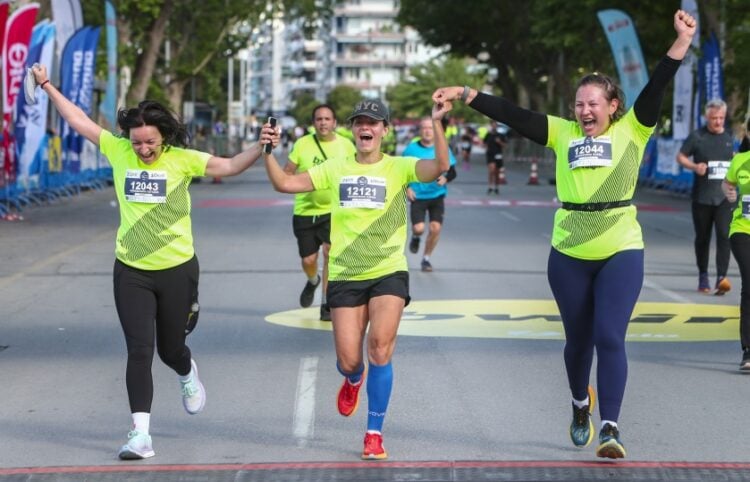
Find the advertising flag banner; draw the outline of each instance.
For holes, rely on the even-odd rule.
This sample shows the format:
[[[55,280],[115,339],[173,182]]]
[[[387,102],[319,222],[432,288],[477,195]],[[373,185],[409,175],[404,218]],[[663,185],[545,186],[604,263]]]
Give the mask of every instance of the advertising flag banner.
[[[72,102],[83,110],[86,114],[90,115],[92,111],[93,100],[94,74],[95,59],[100,27],[82,27],[70,37],[63,51],[61,66],[61,92]],[[83,143],[83,138],[71,128],[67,122],[60,118],[60,135],[62,139],[63,170],[69,173],[77,174],[82,169],[80,155]]]
[[[694,95],[695,73],[697,59],[693,51],[688,51],[676,73],[674,82],[672,120],[673,139],[684,140],[694,128],[695,124],[693,103]],[[696,34],[692,40],[692,47],[698,49],[700,36],[699,11],[695,0],[681,0],[681,9],[689,13],[696,21]]]
[[[2,53],[3,71],[3,176],[2,184],[15,182],[16,169],[15,154],[15,149],[10,129],[17,98],[21,91],[29,50],[29,43],[39,7],[38,3],[30,3],[19,8],[11,14],[7,22],[4,38]]]
[[[27,187],[35,187],[34,177],[39,174],[42,167],[40,162],[46,148],[44,141],[46,130],[48,107],[48,96],[44,90],[37,88],[36,93],[37,102],[32,105],[26,104],[24,96],[17,96],[17,105],[15,130],[16,150],[18,158],[18,180],[21,185]],[[54,50],[55,30],[54,24],[46,20],[37,24],[33,29],[27,65],[31,66],[35,61],[47,66],[51,64]]]
[[[83,26],[83,18],[80,4],[80,0],[51,0],[52,14],[56,27],[57,53],[56,51],[57,59],[62,58],[62,52],[68,40],[77,30]]]
[[[620,10],[610,9],[598,11],[597,15],[604,30],[612,51],[619,77],[620,85],[626,97],[626,108],[632,106],[639,93],[648,81],[648,74],[635,28],[631,19],[626,13]]]
[[[115,132],[116,126],[117,92],[118,81],[117,76],[118,71],[117,64],[117,47],[116,14],[115,9],[110,0],[105,0],[106,33],[107,47],[107,82],[105,94],[99,109],[102,116],[106,122],[106,128],[111,131]]]

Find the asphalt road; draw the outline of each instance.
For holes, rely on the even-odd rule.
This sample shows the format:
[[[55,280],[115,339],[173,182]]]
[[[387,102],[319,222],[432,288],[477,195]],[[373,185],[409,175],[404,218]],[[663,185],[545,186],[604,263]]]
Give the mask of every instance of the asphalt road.
[[[589,480],[634,471],[633,480],[699,480],[711,471],[727,481],[750,478],[750,457],[744,441],[750,425],[743,409],[750,398],[750,380],[736,369],[741,356],[737,331],[739,275],[733,259],[729,274],[735,288],[723,298],[697,294],[689,200],[660,192],[642,191],[635,197],[646,242],[646,278],[641,298],[647,320],[631,324],[629,380],[619,424],[629,457],[619,465],[597,461],[593,447],[575,449],[569,441],[570,399],[563,366],[561,328],[555,318],[545,272],[556,197],[543,168],[539,186],[527,186],[528,165],[513,165],[499,196],[487,196],[484,159],[477,156],[451,185],[443,235],[432,258],[434,273],[420,272],[418,255],[408,254],[413,302],[405,315],[394,358],[395,386],[383,434],[390,459],[377,470],[358,463],[365,426],[366,409],[349,419],[339,417],[334,406],[339,383],[329,326],[316,320],[318,306],[300,311],[297,300],[304,281],[291,228],[291,196],[273,192],[260,163],[242,175],[214,185],[209,179],[192,186],[194,236],[201,267],[199,326],[188,339],[209,396],[205,412],[191,417],[182,410],[177,377],[158,360],[154,360],[155,390],[151,428],[156,458],[124,464],[115,457],[131,425],[124,382],[125,346],[113,304],[111,272],[118,216],[111,188],[62,199],[51,205],[25,209],[24,220],[0,224],[0,480],[224,480],[461,480],[553,480]],[[674,320],[671,324],[652,322],[655,314]]]

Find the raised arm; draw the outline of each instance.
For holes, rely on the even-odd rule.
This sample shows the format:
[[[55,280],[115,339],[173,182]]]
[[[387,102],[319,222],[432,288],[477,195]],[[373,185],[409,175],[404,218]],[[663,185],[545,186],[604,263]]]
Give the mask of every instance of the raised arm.
[[[636,99],[633,107],[636,118],[645,126],[653,126],[657,123],[659,111],[661,107],[667,86],[674,76],[681,62],[690,46],[695,33],[696,23],[693,17],[683,10],[676,10],[673,21],[677,36],[667,53],[656,66],[650,77],[648,82]]]
[[[63,95],[49,80],[46,67],[35,63],[31,70],[36,82],[45,92],[59,113],[76,132],[98,146],[102,128],[97,124],[81,109]]]
[[[284,193],[292,193],[309,192],[315,189],[308,171],[296,174],[290,174],[284,171],[279,164],[273,153],[267,154],[263,152],[264,162],[268,176],[275,190]]]
[[[683,10],[677,10],[673,19],[674,26],[677,36],[667,53],[670,58],[677,60],[682,60],[685,56],[691,44],[696,31],[696,21],[689,13]]]
[[[271,143],[275,148],[280,141],[280,129],[277,127],[272,127],[267,123],[263,125],[259,141],[253,144],[246,150],[230,158],[212,156],[208,161],[206,168],[205,176],[212,177],[226,177],[235,175],[244,171],[254,164],[260,157],[264,144]]]
[[[420,182],[431,182],[438,178],[441,174],[449,170],[450,166],[450,161],[447,141],[443,127],[442,120],[446,113],[450,111],[453,104],[449,101],[437,103],[433,106],[432,115],[433,127],[435,134],[435,160],[421,160],[416,163],[416,173]]]
[[[437,103],[449,101],[462,100],[470,107],[492,119],[507,125],[523,136],[542,145],[546,145],[548,134],[548,125],[546,115],[519,107],[503,97],[481,93],[474,89],[467,86],[462,87],[452,86],[438,88],[433,94],[433,101]]]

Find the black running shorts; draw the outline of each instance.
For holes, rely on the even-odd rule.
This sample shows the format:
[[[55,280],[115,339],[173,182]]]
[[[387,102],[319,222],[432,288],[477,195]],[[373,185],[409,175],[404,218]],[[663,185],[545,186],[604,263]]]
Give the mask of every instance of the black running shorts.
[[[299,256],[302,258],[309,256],[317,252],[323,243],[330,244],[330,213],[317,216],[305,216],[293,215],[293,231],[297,240]]]
[[[349,307],[354,307],[367,304],[371,298],[383,295],[394,295],[405,299],[405,306],[409,304],[410,300],[409,291],[409,275],[407,271],[399,271],[373,280],[355,281],[329,281],[327,291],[327,301],[330,308]]]

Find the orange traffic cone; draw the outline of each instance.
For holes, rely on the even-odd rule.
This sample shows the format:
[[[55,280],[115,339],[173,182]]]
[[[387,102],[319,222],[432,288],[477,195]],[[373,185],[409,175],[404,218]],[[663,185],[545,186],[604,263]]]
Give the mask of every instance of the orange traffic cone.
[[[505,174],[505,168],[500,166],[498,174],[498,184],[501,185],[506,185],[507,183],[506,177]]]
[[[531,164],[530,176],[527,183],[529,185],[537,185],[539,184],[538,175],[537,163],[536,159],[532,159]]]

